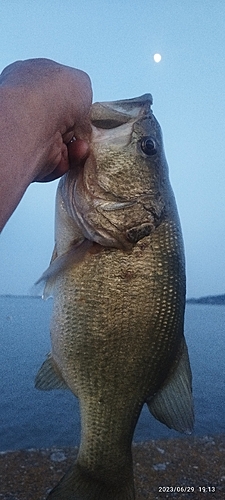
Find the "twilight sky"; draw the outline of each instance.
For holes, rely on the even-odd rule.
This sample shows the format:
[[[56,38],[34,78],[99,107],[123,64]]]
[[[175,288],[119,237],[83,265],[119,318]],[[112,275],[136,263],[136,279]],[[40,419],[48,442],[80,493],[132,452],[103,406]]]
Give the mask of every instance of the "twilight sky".
[[[224,61],[225,45],[225,0],[111,0],[43,0],[1,0],[0,7],[1,28],[0,33],[0,71],[14,60],[38,57],[46,57],[84,70],[91,76],[94,93],[94,101],[111,100],[130,98],[150,92],[154,101],[153,110],[162,127],[166,156],[169,164],[171,181],[175,194],[181,220],[185,245],[187,269],[187,297],[225,293],[224,249],[225,245],[224,201],[225,183],[225,65]],[[52,183],[31,185],[1,235],[0,256],[0,294],[27,294],[34,283],[48,265],[54,242],[54,204],[55,192],[58,181]],[[162,56],[161,63],[156,63],[152,57],[158,51]]]

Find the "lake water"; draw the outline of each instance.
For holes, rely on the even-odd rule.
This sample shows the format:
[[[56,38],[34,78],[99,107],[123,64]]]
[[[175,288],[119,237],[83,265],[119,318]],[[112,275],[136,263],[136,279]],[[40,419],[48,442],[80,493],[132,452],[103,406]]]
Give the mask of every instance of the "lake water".
[[[0,400],[0,451],[9,450],[58,446],[71,446],[78,445],[80,440],[80,426],[78,402],[74,396],[68,391],[39,391],[34,388],[34,377],[50,349],[49,331],[48,327],[51,313],[52,301],[43,302],[40,298],[30,297],[8,297],[0,296],[0,379],[1,383]],[[199,435],[206,435],[225,432],[225,306],[186,305],[185,331],[192,367],[196,422],[194,434]],[[152,417],[146,407],[144,407],[135,431],[134,441],[139,441],[168,437],[181,436],[176,431],[172,431]]]

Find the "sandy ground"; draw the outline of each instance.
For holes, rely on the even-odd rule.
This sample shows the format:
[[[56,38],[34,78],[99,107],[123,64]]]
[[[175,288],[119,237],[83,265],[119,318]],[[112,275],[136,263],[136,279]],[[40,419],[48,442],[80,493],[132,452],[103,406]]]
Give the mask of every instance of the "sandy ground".
[[[217,435],[199,438],[193,437],[178,439],[154,440],[133,445],[133,454],[136,494],[136,500],[152,500],[172,498],[179,499],[225,499],[225,435]],[[0,452],[0,500],[45,500],[47,494],[59,480],[74,460],[78,449],[66,448],[48,449]]]

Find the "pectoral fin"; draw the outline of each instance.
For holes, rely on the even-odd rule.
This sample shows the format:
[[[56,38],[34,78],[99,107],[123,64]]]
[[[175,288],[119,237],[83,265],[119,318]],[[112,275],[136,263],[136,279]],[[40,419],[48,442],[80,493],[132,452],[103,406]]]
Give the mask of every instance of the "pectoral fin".
[[[69,250],[63,254],[59,256],[57,254],[56,248],[54,249],[50,264],[49,266],[35,284],[35,286],[41,284],[39,283],[45,284],[43,295],[43,298],[46,299],[54,295],[54,289],[55,281],[59,275],[59,274],[64,272],[72,266],[80,263],[83,259],[85,254],[91,247],[93,242],[85,239],[71,246]]]
[[[192,433],[194,422],[194,417],[192,393],[192,378],[187,347],[184,341],[183,347],[183,351],[175,371],[170,375],[168,377],[161,388],[152,399],[146,401],[150,411],[154,417],[169,427],[181,432],[188,434]]]
[[[63,378],[57,366],[52,357],[51,352],[47,358],[42,365],[37,374],[35,380],[35,388],[42,390],[65,389],[69,389]]]

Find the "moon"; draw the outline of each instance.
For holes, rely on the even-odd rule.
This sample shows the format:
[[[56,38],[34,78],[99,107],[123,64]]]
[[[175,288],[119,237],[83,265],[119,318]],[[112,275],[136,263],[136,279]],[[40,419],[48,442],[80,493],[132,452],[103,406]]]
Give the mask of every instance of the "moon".
[[[158,63],[160,62],[162,58],[160,54],[158,53],[156,53],[156,55],[155,53],[153,57],[155,62]]]

